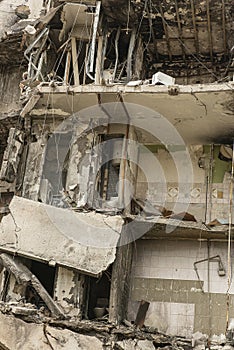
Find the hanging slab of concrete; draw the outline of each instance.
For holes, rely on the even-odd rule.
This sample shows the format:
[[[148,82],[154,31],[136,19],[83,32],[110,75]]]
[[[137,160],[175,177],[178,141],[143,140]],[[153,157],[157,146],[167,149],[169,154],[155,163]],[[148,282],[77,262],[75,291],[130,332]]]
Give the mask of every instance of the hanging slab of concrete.
[[[107,269],[110,264],[114,262],[115,258],[117,242],[118,242],[123,222],[120,216],[107,216],[91,212],[85,213],[75,212],[69,209],[63,209],[54,207],[20,197],[15,196],[10,205],[10,213],[1,220],[0,227],[0,250],[10,252],[16,252],[21,255],[29,258],[42,260],[52,265],[58,264],[76,269],[86,274],[97,275]]]

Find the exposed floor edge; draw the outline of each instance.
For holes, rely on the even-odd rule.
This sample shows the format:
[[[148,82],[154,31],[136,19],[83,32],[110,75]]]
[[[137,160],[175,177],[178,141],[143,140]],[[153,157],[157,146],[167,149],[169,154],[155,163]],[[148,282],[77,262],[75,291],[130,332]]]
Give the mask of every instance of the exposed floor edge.
[[[43,83],[36,88],[39,93],[51,93],[53,90],[53,93],[67,93],[68,91],[71,93],[121,93],[143,93],[168,93],[169,87],[162,85],[141,85],[134,87],[128,86],[121,84],[116,84],[112,86],[95,85],[89,84],[91,85],[77,86],[64,86],[58,85],[52,88],[49,83]],[[176,87],[179,89],[179,93],[189,93],[187,94],[202,92],[228,91],[233,91],[234,87],[234,82],[227,82],[229,83],[219,84],[215,83],[211,84],[203,84],[181,85],[174,85],[171,87]]]

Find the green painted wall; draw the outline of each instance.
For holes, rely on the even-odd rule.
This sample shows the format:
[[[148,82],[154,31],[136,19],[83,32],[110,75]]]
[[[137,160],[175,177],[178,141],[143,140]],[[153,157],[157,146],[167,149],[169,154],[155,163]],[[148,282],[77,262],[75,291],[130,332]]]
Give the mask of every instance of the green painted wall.
[[[226,329],[227,298],[226,294],[210,293],[210,294],[199,291],[200,285],[198,281],[184,280],[158,279],[152,278],[134,278],[131,293],[131,300],[136,301],[145,300],[149,302],[160,302],[183,303],[195,304],[194,332],[199,331],[208,334],[218,334],[225,333]],[[234,317],[234,296],[230,296],[230,318]]]

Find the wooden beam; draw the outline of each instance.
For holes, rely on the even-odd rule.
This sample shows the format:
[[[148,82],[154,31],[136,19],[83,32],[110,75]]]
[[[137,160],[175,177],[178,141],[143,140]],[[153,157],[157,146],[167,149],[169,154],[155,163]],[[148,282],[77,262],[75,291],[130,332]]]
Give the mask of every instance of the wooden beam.
[[[33,94],[27,103],[22,110],[20,114],[21,117],[24,118],[25,118],[25,117],[34,107],[37,103],[41,97],[42,96],[38,94],[34,94],[34,96]]]
[[[97,85],[101,85],[102,69],[102,59],[103,41],[103,36],[99,36],[98,41],[98,46],[96,62],[95,77],[95,84]]]
[[[135,325],[141,328],[144,326],[144,323],[146,316],[150,303],[146,301],[142,300],[140,303],[140,305],[137,314],[135,322]]]
[[[120,324],[125,318],[126,320],[128,303],[130,288],[130,278],[132,266],[133,247],[133,243],[128,243],[131,236],[128,231],[126,226],[122,229],[121,238],[119,242],[120,247],[117,247],[116,259],[113,265],[112,273],[111,286],[110,298],[109,309],[109,321],[116,324]],[[123,241],[126,240],[126,242]]]
[[[131,38],[130,39],[128,52],[127,63],[127,81],[130,81],[132,78],[132,58],[135,45],[136,37],[136,30],[135,26],[132,30],[131,34]]]
[[[70,70],[71,58],[71,54],[70,49],[68,52],[67,50],[67,55],[65,68],[64,75],[64,82],[65,86],[67,84],[69,84],[69,76]]]
[[[86,81],[86,70],[88,58],[88,43],[85,43],[85,64],[83,72],[83,80],[82,84],[85,85]]]
[[[0,261],[1,265],[5,267],[7,271],[13,274],[19,284],[27,285],[31,285],[45,303],[53,316],[65,318],[64,313],[61,307],[57,305],[50,295],[48,293],[34,274],[23,264],[16,258],[4,253],[0,254]]]
[[[79,86],[80,84],[79,74],[78,59],[77,51],[76,38],[74,37],[71,38],[72,56],[73,68],[74,84],[75,86]]]

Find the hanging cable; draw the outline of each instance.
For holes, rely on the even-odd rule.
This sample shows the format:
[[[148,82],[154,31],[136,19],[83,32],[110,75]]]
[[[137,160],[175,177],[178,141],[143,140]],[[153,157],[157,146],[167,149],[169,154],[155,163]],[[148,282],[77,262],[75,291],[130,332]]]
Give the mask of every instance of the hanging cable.
[[[232,151],[233,149],[232,156],[232,163],[231,174],[229,192],[229,216],[228,235],[228,248],[227,246],[228,252],[227,251],[228,261],[228,268],[227,270],[228,278],[227,285],[228,283],[227,296],[227,303],[226,322],[226,329],[227,331],[229,320],[230,298],[230,290],[232,282],[232,270],[231,251],[231,242],[232,222],[232,213],[233,193],[233,188],[234,168],[234,142],[233,140]]]

